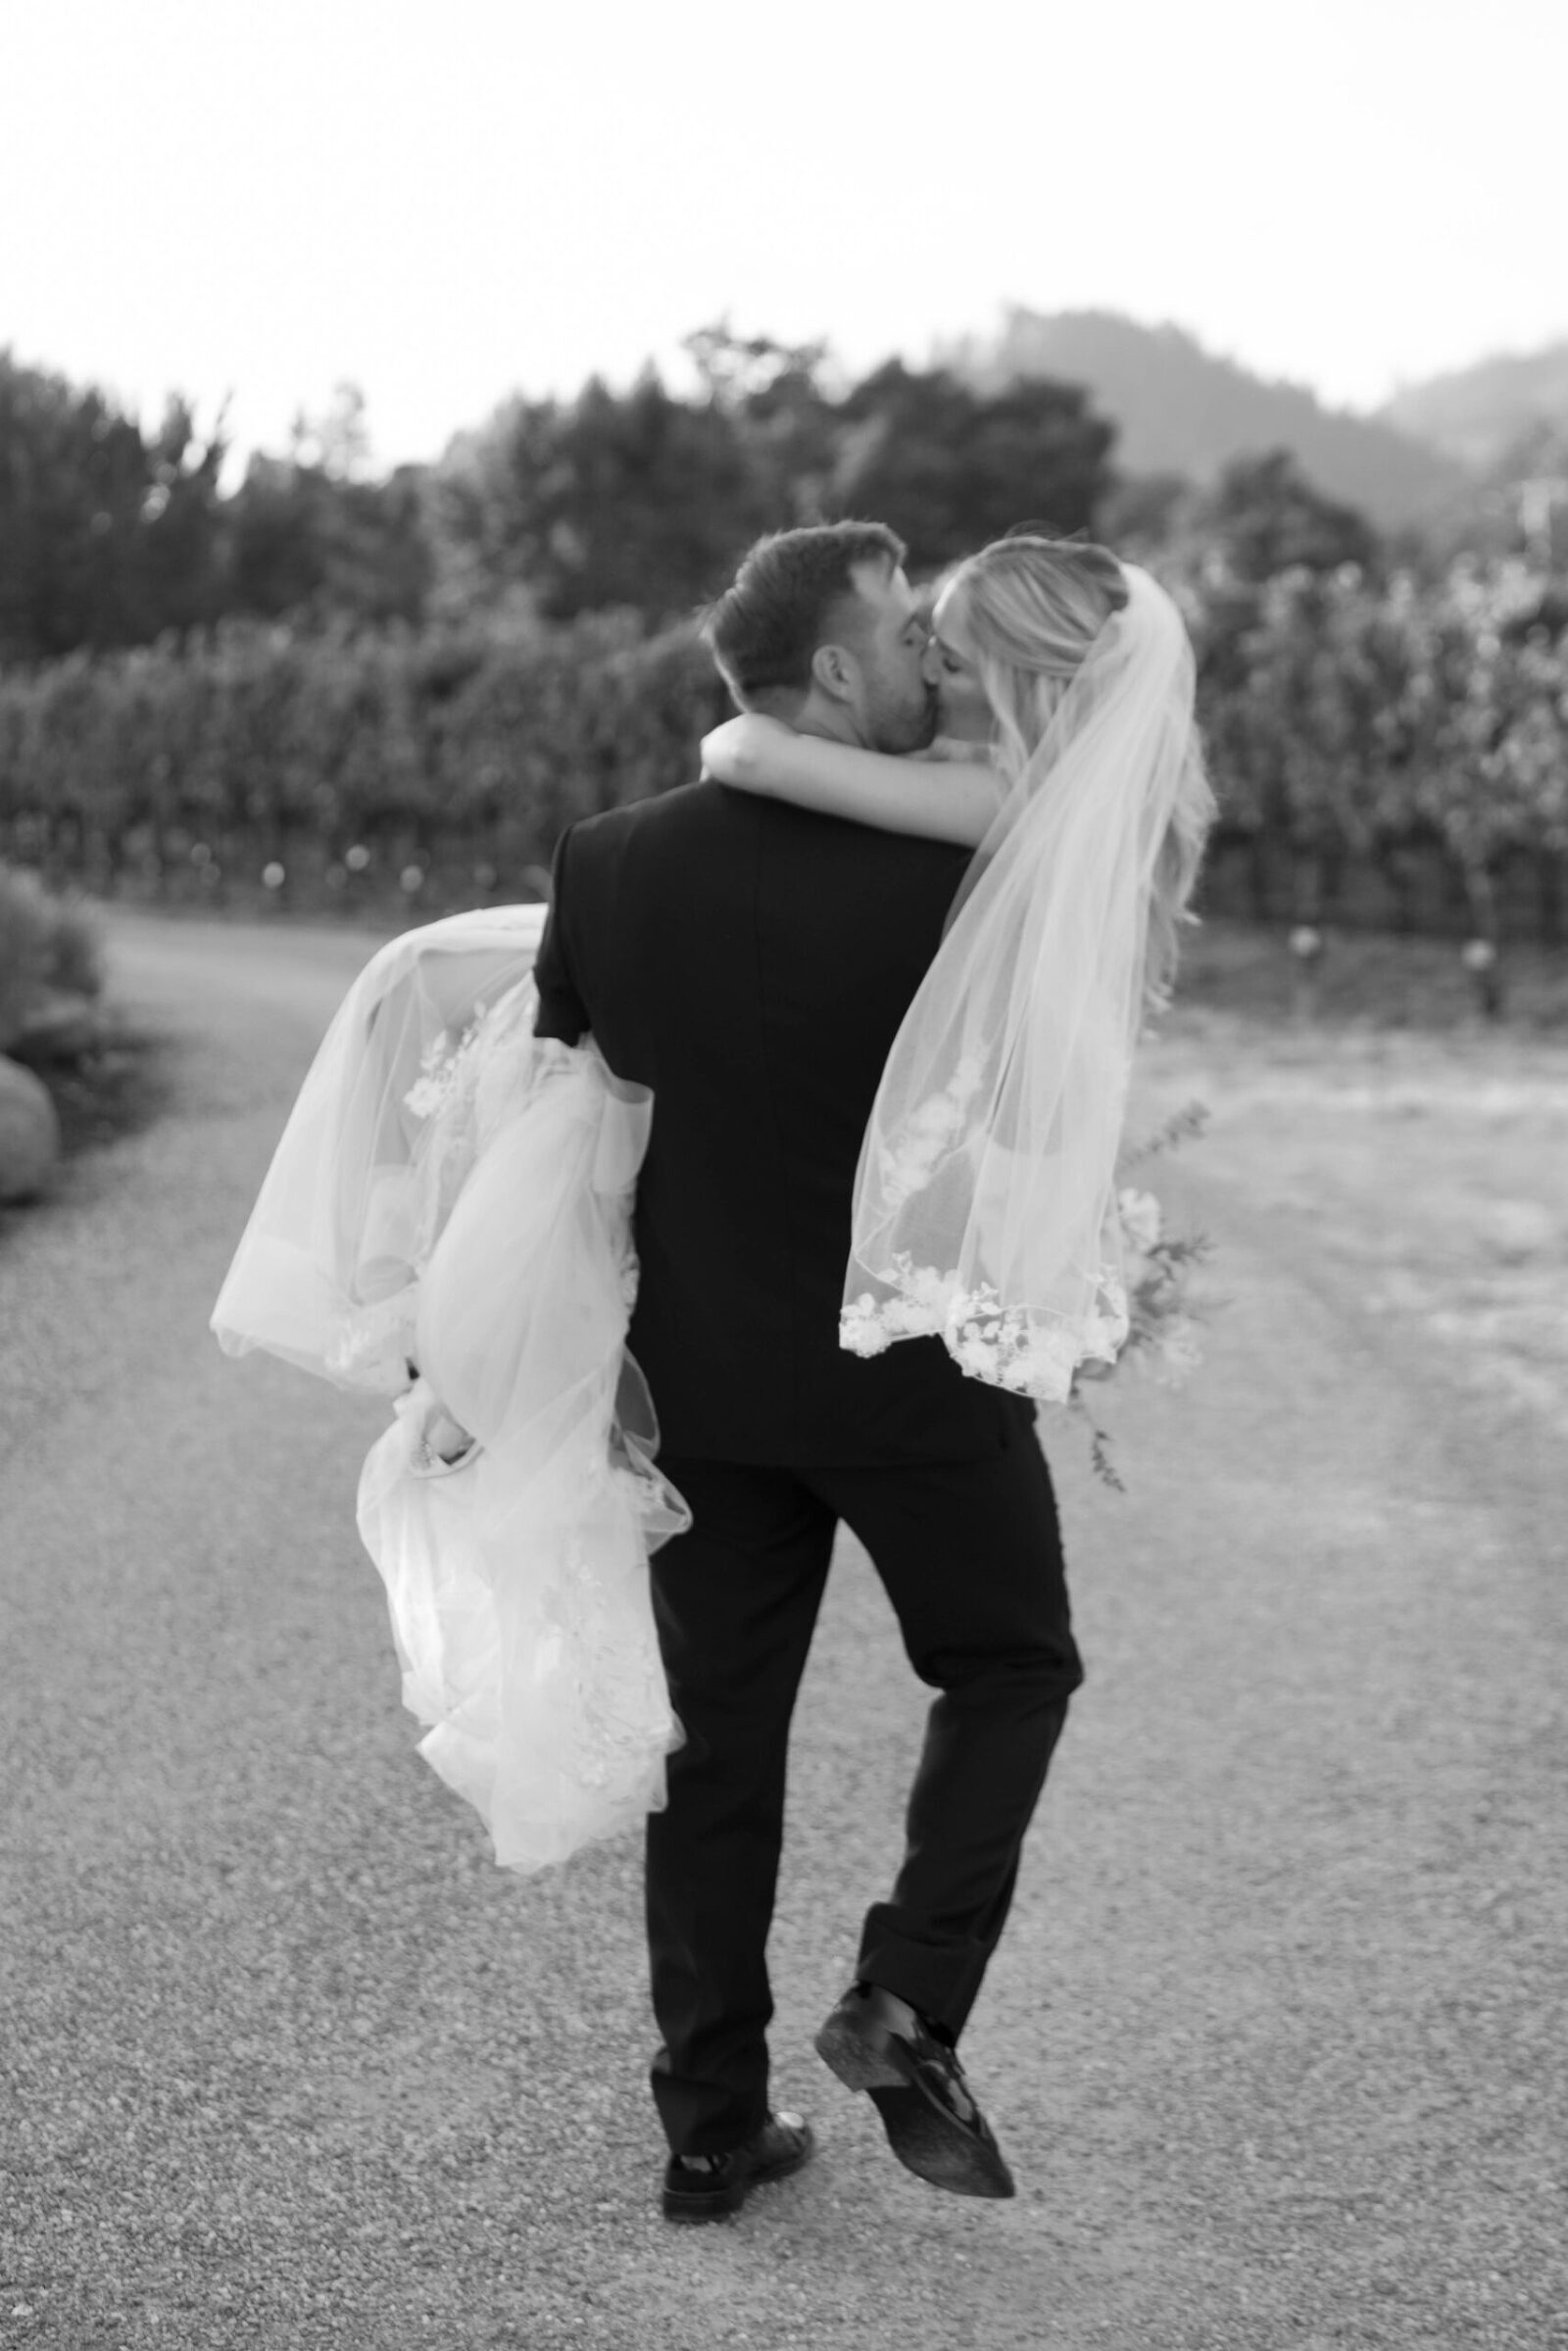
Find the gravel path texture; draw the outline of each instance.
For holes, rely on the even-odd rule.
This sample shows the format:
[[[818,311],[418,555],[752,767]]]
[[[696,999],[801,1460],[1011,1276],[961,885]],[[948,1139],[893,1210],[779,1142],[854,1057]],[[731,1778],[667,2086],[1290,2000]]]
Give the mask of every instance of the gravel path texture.
[[[1205,1092],[1216,1128],[1180,1176],[1222,1247],[1208,1365],[1188,1391],[1112,1396],[1126,1498],[1094,1484],[1076,1429],[1051,1430],[1088,1671],[1031,1839],[1014,1915],[965,2044],[971,2075],[1021,2181],[1015,2204],[978,2206],[926,2189],[891,2161],[872,2114],[820,2069],[809,2034],[850,1975],[860,1909],[888,1883],[923,1708],[877,1583],[851,1543],[839,1556],[798,1718],[774,1961],[776,2095],[815,2120],[820,2157],[723,2227],[677,2232],[659,2220],[637,1846],[628,1840],[529,1883],[497,1872],[479,1827],[416,1757],[377,1583],[352,1526],[356,1467],[380,1414],[273,1364],[221,1358],[205,1319],[295,1086],[366,942],[328,931],[122,919],[111,934],[119,999],[175,1041],[174,1106],[152,1131],[73,1164],[53,1201],[0,1225],[0,1456],[5,1759],[0,1980],[0,2345],[212,2351],[1277,2351],[1567,2345],[1564,1605],[1560,1426],[1531,1393],[1466,1388],[1414,1306],[1376,1300],[1360,1252],[1328,1247],[1327,1224],[1398,1218],[1377,1184],[1269,1183],[1288,1142],[1264,1044],[1215,1032],[1156,1055],[1152,1090]]]

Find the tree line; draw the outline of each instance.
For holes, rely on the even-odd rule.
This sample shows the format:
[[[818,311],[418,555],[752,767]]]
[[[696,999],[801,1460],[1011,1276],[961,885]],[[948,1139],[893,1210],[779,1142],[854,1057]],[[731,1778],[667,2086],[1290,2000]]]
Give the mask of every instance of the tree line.
[[[1358,875],[1391,920],[1449,921],[1486,938],[1512,922],[1561,936],[1560,879],[1568,833],[1568,568],[1562,550],[1505,527],[1479,553],[1442,559],[1382,542],[1360,514],[1327,499],[1280,453],[1231,465],[1212,486],[1116,476],[1112,431],[1078,388],[1035,381],[982,397],[944,371],[891,364],[848,388],[827,388],[822,353],[712,329],[689,339],[699,391],[678,399],[651,373],[620,394],[591,382],[574,401],[511,401],[430,468],[370,472],[362,405],[353,391],[225,491],[220,432],[203,438],[181,402],[148,434],[103,397],[0,360],[0,854],[95,886],[214,897],[256,888],[347,902],[390,889],[430,906],[532,887],[568,817],[688,778],[697,739],[726,707],[691,621],[757,530],[841,512],[877,514],[903,532],[922,576],[1017,521],[1098,535],[1155,567],[1183,602],[1200,653],[1201,710],[1224,809],[1214,872],[1256,913],[1329,917]]]
[[[983,397],[942,370],[911,370],[896,360],[843,390],[824,386],[822,350],[737,339],[717,327],[688,338],[701,392],[677,398],[651,368],[625,392],[592,379],[573,400],[512,400],[480,427],[457,435],[440,463],[371,475],[362,397],[344,385],[324,418],[298,420],[285,455],[255,454],[237,486],[225,491],[222,422],[202,435],[187,401],[172,399],[158,429],[146,432],[103,393],[0,358],[0,663],[27,662],[188,637],[226,618],[289,618],[301,624],[452,621],[510,605],[554,621],[612,607],[665,620],[719,591],[741,548],[765,529],[823,515],[875,513],[904,533],[918,566],[934,568],[1018,520],[1020,496],[1059,533],[1091,530],[1109,487],[1112,430],[1079,387],[1041,381]]]
[[[268,887],[345,903],[398,889],[422,906],[454,904],[539,887],[557,834],[572,817],[690,780],[699,737],[726,711],[725,695],[689,622],[655,630],[624,610],[550,624],[299,631],[233,619],[190,643],[88,654],[0,676],[0,855],[98,888],[216,897]],[[1256,582],[1209,568],[1167,572],[1199,645],[1200,713],[1224,811],[1215,854],[1234,867],[1227,903],[1306,921],[1331,918],[1356,873],[1376,878],[1385,916],[1409,928],[1447,922],[1484,939],[1517,928],[1562,937],[1561,882],[1568,840],[1568,580],[1518,559],[1453,569],[1436,582],[1299,564]],[[1446,873],[1446,895],[1430,905],[1433,857]]]

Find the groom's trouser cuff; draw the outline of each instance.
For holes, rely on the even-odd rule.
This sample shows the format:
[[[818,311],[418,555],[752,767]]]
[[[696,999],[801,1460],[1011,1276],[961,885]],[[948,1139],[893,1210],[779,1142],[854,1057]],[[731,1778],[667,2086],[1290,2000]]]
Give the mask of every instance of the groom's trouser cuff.
[[[897,1994],[956,2040],[963,2030],[1005,1924],[1016,1883],[1023,1829],[1032,1813],[1066,1713],[1066,1695],[1045,1702],[1031,1728],[1040,1735],[1035,1791],[1009,1857],[983,1895],[971,1899],[966,1933],[943,1934],[944,1914],[937,1901],[924,1901],[922,1886],[908,1883],[925,1876],[925,1857],[917,1847],[906,1860],[892,1901],[871,1905],[863,1924],[857,1977]]]

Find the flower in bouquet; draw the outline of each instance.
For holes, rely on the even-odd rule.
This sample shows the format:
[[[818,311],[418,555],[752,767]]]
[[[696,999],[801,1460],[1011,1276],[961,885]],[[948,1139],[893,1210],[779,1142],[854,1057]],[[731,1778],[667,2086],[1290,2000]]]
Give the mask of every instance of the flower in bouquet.
[[[1128,1333],[1112,1361],[1085,1361],[1075,1371],[1067,1404],[1089,1424],[1092,1466],[1100,1480],[1120,1492],[1126,1489],[1110,1458],[1111,1439],[1089,1410],[1086,1389],[1114,1378],[1131,1362],[1161,1386],[1179,1386],[1200,1365],[1200,1314],[1192,1297],[1193,1272],[1211,1251],[1205,1237],[1169,1231],[1156,1194],[1128,1185],[1117,1192],[1116,1212],[1124,1261],[1128,1315]],[[1193,1102],[1124,1159],[1124,1168],[1131,1168],[1202,1133],[1207,1117],[1205,1106]]]

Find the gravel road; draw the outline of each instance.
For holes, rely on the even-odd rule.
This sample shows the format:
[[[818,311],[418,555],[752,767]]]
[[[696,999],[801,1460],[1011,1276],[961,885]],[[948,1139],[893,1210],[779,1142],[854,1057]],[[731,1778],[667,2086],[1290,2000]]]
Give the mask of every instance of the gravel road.
[[[1227,1167],[1223,1067],[1200,1185],[1231,1299],[1193,1388],[1114,1399],[1129,1497],[1094,1486],[1075,1431],[1053,1434],[1090,1680],[1076,1704],[965,2055],[1021,2184],[1015,2204],[979,2207],[924,2189],[891,2162],[869,2110],[822,2072],[808,2035],[848,1976],[861,1904],[887,1881],[921,1711],[879,1589],[852,1545],[841,1554],[799,1716],[775,1959],[777,2093],[815,2118],[821,2157],[725,2228],[678,2233],[660,2222],[635,1845],[615,1845],[536,1883],[498,1874],[477,1826],[414,1755],[377,1582],[352,1527],[356,1464],[380,1415],[271,1364],[220,1358],[205,1318],[294,1087],[365,946],[339,933],[116,919],[118,996],[177,1040],[175,1107],[151,1132],[74,1164],[54,1201],[0,1225],[0,1529],[6,1754],[0,2073],[4,2085],[0,2346],[600,2350],[1323,2351],[1341,2345],[1534,2350],[1568,2341],[1563,1667],[1560,1466],[1529,1416],[1492,1422],[1315,1248],[1310,1202],[1274,1214]]]

